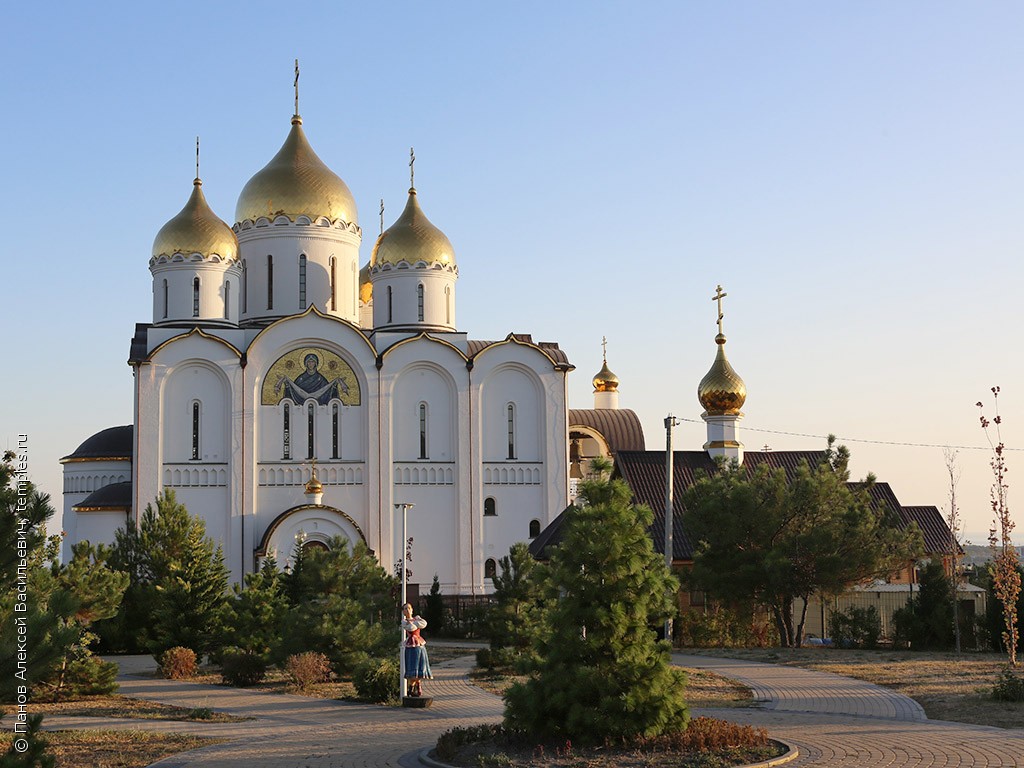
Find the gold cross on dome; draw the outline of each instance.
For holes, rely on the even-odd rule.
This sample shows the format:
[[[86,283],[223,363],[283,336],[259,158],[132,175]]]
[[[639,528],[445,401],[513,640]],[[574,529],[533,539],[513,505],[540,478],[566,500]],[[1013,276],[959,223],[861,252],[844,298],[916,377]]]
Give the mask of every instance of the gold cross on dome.
[[[379,217],[380,215],[380,234],[383,234],[384,228],[384,215],[385,207],[383,197],[380,200]]]
[[[722,321],[724,317],[722,310],[722,299],[729,294],[723,292],[721,284],[716,287],[716,295],[712,297],[712,300],[717,301],[718,307],[718,314],[717,321],[719,334],[723,333]]]
[[[602,338],[603,360],[606,364],[607,339],[605,335]]]
[[[409,163],[410,171],[410,187],[414,189],[415,188],[414,179],[414,167],[415,159],[414,148],[410,147],[410,159]]]
[[[299,102],[298,89],[299,75],[300,73],[298,59],[295,59],[294,71],[295,115],[299,115]]]

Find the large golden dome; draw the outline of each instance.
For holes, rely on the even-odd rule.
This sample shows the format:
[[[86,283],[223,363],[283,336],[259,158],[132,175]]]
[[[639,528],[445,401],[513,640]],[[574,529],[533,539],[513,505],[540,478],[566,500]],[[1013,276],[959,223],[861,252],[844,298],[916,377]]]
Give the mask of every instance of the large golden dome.
[[[715,361],[708,372],[699,384],[697,392],[700,403],[710,415],[733,415],[738,414],[746,399],[746,389],[743,380],[734,370],[726,358],[724,347],[726,340],[724,334],[719,333],[715,338],[718,348]]]
[[[595,376],[592,381],[594,388],[594,392],[613,392],[617,391],[619,384],[619,379],[609,368],[605,359],[601,369]]]
[[[260,217],[273,218],[283,214],[293,221],[302,214],[312,218],[324,216],[333,221],[340,219],[346,223],[357,224],[357,211],[354,199],[345,182],[327,167],[314,152],[303,131],[301,118],[297,115],[292,118],[292,128],[283,146],[267,165],[250,179],[241,192],[236,209],[236,221],[255,220]]]
[[[455,265],[455,255],[451,244],[446,235],[429,221],[419,206],[415,188],[410,188],[407,205],[395,223],[380,235],[374,247],[370,262],[371,266],[386,264],[396,265],[403,261],[412,264],[422,261],[431,264]]]
[[[238,253],[237,238],[229,226],[215,215],[209,206],[201,189],[202,181],[196,177],[193,191],[188,201],[181,211],[160,229],[154,241],[152,252],[154,257],[165,256],[169,257],[177,253],[186,254],[200,253],[204,256],[217,255],[226,260],[236,260]]]

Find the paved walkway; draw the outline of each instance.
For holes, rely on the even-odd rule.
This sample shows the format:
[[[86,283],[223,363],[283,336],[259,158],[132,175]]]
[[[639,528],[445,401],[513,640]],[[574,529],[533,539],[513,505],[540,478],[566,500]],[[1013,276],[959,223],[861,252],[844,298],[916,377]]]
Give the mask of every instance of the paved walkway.
[[[467,683],[465,676],[473,660],[469,657],[436,665],[429,691],[436,701],[430,710],[388,708],[163,680],[132,675],[152,666],[152,661],[121,660],[123,694],[187,707],[206,707],[258,719],[226,724],[57,717],[46,717],[47,728],[107,727],[196,733],[234,740],[175,756],[153,764],[162,768],[372,768],[378,766],[417,767],[416,753],[448,728],[501,719],[501,700]],[[921,707],[901,694],[827,673],[741,661],[675,654],[675,663],[722,673],[752,687],[760,707],[745,709],[699,710],[695,712],[765,727],[773,734],[798,746],[801,754],[790,766],[883,766],[887,768],[953,768],[959,766],[1024,767],[1024,730],[1008,730],[926,720]]]

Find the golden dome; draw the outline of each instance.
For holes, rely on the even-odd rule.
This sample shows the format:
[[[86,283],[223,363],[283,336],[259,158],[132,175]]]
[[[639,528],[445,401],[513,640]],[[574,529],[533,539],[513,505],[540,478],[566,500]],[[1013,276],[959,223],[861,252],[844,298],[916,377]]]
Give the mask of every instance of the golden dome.
[[[617,391],[619,383],[619,379],[609,368],[605,359],[602,369],[597,373],[593,379],[594,392],[613,392]]]
[[[361,268],[359,272],[359,301],[364,304],[368,304],[372,300],[373,288],[369,273],[370,269],[370,262],[369,262]]]
[[[187,254],[199,253],[205,256],[215,254],[226,260],[236,260],[238,253],[237,238],[229,226],[215,215],[209,206],[201,189],[202,181],[196,177],[193,191],[188,201],[181,211],[160,229],[154,241],[152,252],[154,257],[171,256],[176,253]]]
[[[315,218],[323,215],[333,221],[340,219],[347,223],[357,224],[357,211],[354,199],[346,183],[327,167],[314,152],[301,127],[301,118],[296,115],[292,120],[292,128],[283,146],[267,165],[250,179],[241,192],[236,209],[236,222],[266,217],[272,219],[282,214],[294,221],[300,214]]]
[[[724,349],[726,337],[720,333],[715,338],[718,348],[715,361],[708,372],[699,384],[697,392],[699,401],[709,415],[733,415],[738,414],[746,399],[746,389],[743,380],[734,370],[728,361]]]
[[[312,471],[310,480],[305,485],[305,493],[308,495],[314,495],[322,493],[323,487],[317,476],[315,466]]]
[[[455,254],[449,239],[429,221],[419,206],[415,188],[410,188],[407,205],[395,223],[380,235],[374,247],[370,262],[371,266],[382,264],[396,265],[403,261],[413,264],[422,261],[431,264],[437,263],[454,266],[455,262]]]

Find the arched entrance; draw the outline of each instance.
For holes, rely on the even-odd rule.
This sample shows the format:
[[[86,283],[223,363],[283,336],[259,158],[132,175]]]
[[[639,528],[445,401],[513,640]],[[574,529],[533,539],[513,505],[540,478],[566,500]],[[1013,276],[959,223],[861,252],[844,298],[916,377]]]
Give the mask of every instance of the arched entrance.
[[[295,506],[283,512],[268,525],[254,554],[254,567],[258,570],[266,558],[273,556],[281,567],[286,567],[297,544],[301,543],[304,550],[316,548],[328,549],[335,538],[340,537],[351,547],[358,541],[366,542],[363,532],[351,517],[339,509],[324,505],[307,505]]]

